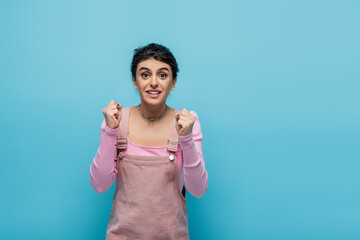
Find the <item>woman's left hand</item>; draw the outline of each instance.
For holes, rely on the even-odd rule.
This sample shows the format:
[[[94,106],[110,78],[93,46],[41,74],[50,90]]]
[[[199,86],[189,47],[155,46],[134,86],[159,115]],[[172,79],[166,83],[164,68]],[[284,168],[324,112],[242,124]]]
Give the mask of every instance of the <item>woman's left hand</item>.
[[[195,122],[195,118],[184,108],[181,112],[180,115],[176,116],[176,129],[179,136],[186,136],[192,133],[192,129]]]

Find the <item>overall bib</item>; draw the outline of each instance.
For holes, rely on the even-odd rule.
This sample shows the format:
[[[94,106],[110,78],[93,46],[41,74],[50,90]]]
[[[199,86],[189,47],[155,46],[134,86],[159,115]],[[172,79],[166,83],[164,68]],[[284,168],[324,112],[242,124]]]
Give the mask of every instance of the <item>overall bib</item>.
[[[163,156],[140,156],[127,154],[125,151],[127,147],[128,125],[129,116],[131,107],[122,108],[122,116],[119,133],[116,143],[117,150],[116,165],[118,171],[116,175],[116,187],[109,221],[106,233],[106,240],[139,239],[143,240],[150,239],[158,240],[179,239],[189,239],[187,208],[184,187],[182,193],[179,189],[179,180],[176,154],[178,151],[178,136],[176,130],[176,121],[174,115],[170,138],[168,141],[168,151],[169,155]],[[174,114],[181,113],[177,109]]]

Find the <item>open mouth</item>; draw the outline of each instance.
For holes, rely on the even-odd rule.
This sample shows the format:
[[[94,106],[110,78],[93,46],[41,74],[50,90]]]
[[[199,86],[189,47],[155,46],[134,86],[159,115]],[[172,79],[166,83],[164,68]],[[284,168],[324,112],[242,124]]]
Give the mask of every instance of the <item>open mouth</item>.
[[[153,96],[157,96],[160,95],[161,91],[153,90],[149,90],[151,91],[146,91],[149,95]]]

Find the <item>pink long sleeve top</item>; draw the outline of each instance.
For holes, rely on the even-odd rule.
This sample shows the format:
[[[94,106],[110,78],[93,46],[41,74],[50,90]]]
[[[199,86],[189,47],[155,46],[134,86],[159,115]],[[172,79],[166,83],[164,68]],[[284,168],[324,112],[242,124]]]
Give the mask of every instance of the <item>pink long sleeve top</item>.
[[[178,152],[176,157],[178,166],[179,178],[179,188],[181,192],[184,183],[185,184],[187,191],[197,198],[201,197],[206,192],[208,183],[208,175],[205,167],[205,163],[202,152],[202,141],[203,137],[198,117],[194,111],[189,112],[194,116],[195,120],[192,131],[193,132],[186,136],[179,136]],[[116,156],[116,141],[120,127],[112,129],[107,126],[104,118],[101,127],[101,133],[99,146],[96,154],[90,167],[90,175],[91,185],[97,193],[102,193],[108,190],[112,184],[117,173],[116,163],[114,159]],[[124,151],[132,155],[154,156],[163,155],[168,155],[167,146],[157,147],[147,147],[138,145],[127,139],[127,149]]]

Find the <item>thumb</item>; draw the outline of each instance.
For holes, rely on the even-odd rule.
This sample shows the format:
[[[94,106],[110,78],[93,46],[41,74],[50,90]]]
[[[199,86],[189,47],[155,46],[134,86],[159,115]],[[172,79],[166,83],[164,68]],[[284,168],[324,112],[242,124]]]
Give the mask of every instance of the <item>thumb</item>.
[[[122,107],[123,106],[119,103],[115,103],[117,104],[117,108],[119,111]]]
[[[177,114],[176,116],[176,120],[177,122],[180,118],[180,114]]]

